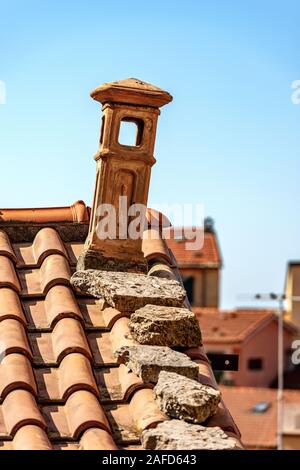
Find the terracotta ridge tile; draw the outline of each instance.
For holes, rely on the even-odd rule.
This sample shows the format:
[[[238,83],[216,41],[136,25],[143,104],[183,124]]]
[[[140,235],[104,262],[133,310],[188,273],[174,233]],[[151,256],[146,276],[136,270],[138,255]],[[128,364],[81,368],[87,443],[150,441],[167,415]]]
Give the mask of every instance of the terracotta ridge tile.
[[[35,208],[2,209],[1,210],[0,223],[16,222],[48,223],[55,222],[76,222],[81,223],[89,221],[89,213],[88,209],[83,201],[79,200],[70,206],[57,207]]]
[[[183,352],[193,360],[197,360],[205,362],[209,364],[210,364],[210,362],[206,354],[203,346],[199,346],[193,348],[185,349]]]
[[[25,389],[32,393],[33,395],[37,396],[37,388],[31,364],[28,358],[22,354],[14,353],[9,354],[2,359],[0,366],[0,395],[3,401],[7,395],[13,390],[18,389]]]
[[[4,319],[0,324],[0,342],[2,345],[2,349],[1,354],[6,355],[14,353],[20,353],[25,355],[30,359],[32,358],[32,354],[24,327],[18,320],[14,319]]]
[[[63,318],[75,318],[79,320],[79,321],[83,321],[83,317],[79,307],[72,290],[69,286],[59,285],[55,285],[49,289],[46,295],[45,300],[45,307],[47,320],[50,327],[54,327],[57,322]]]
[[[8,235],[2,230],[0,230],[0,255],[6,256],[10,258],[14,263],[17,263],[17,258],[15,254],[12,246],[9,239]]]
[[[127,313],[120,312],[120,311],[112,307],[107,307],[102,310],[102,312],[104,320],[106,326],[104,327],[108,330],[111,330],[117,321],[118,320],[123,317],[128,317],[129,319],[129,314]]]
[[[81,390],[73,393],[68,399],[65,406],[65,411],[71,435],[73,438],[78,439],[83,432],[90,428],[98,427],[110,433],[111,433],[109,424],[105,414],[98,400],[95,395],[85,390]]]
[[[80,449],[85,450],[119,450],[115,443],[111,435],[107,431],[100,428],[90,428],[83,432],[80,441]]]
[[[64,285],[70,285],[70,281],[71,273],[69,264],[65,257],[59,254],[52,254],[47,257],[43,262],[40,269],[41,287],[43,293],[46,294],[49,290],[49,289],[55,285],[63,284]]]
[[[116,322],[112,328],[110,335],[112,346],[113,352],[114,352],[122,346],[133,345],[137,344],[137,343],[132,337],[130,333],[129,326],[128,328],[129,318],[127,317],[120,317]]]
[[[127,402],[130,400],[134,392],[141,389],[148,388],[153,388],[152,384],[144,384],[143,380],[127,368],[124,364],[120,364],[118,371],[119,379],[123,396],[123,400]]]
[[[13,263],[10,258],[6,257],[7,256],[0,255],[0,287],[9,287],[13,289],[17,292],[21,292],[21,288],[19,280],[13,264]]]
[[[204,384],[213,388],[217,390],[219,390],[218,384],[217,383],[214,377],[211,373],[211,368],[209,364],[210,363],[205,360],[206,361],[198,361],[199,360],[196,361],[199,367],[199,374],[198,379],[200,383]]]
[[[15,319],[21,322],[25,327],[27,323],[18,294],[12,288],[2,287],[0,289],[0,322],[6,319]]]
[[[150,276],[154,276],[162,278],[164,278],[172,280],[177,280],[177,278],[171,267],[166,262],[160,261],[161,262],[156,262],[152,264],[148,272],[149,277]]]
[[[25,425],[20,428],[16,433],[13,440],[13,446],[14,450],[52,450],[52,446],[45,431],[41,427],[34,425],[28,424],[30,425]]]
[[[169,419],[168,416],[161,412],[157,404],[154,399],[154,394],[153,390],[148,388],[144,388],[135,392],[132,397],[129,406],[130,412],[135,426],[139,433],[146,429],[154,426],[161,422]]]
[[[32,247],[35,260],[37,265],[41,265],[44,260],[48,256],[52,254],[60,254],[66,257],[68,261],[68,255],[64,245],[59,235],[56,230],[50,227],[45,227],[40,230],[36,235],[33,242]]]
[[[78,353],[71,353],[63,358],[59,366],[59,381],[60,395],[63,400],[67,400],[75,391],[82,390],[87,390],[99,397],[99,391],[97,387],[90,362],[88,358],[82,354]]]
[[[143,235],[142,246],[142,250],[144,255],[148,262],[157,258],[164,258],[168,263],[172,264],[172,261],[169,249],[165,240],[161,236],[158,230],[153,229],[149,229],[144,231]]]
[[[29,424],[38,426],[45,430],[46,428],[46,423],[38,407],[34,397],[31,393],[26,390],[19,389],[11,391],[6,397],[2,406],[2,410],[7,431],[9,435],[14,436],[19,429],[24,426]]]
[[[226,407],[223,400],[222,400],[218,407],[218,410],[216,414],[209,418],[207,422],[206,423],[207,426],[211,427],[218,426],[222,429],[227,433],[231,433],[235,434],[236,437],[241,438],[241,434],[232,417],[230,413]]]
[[[83,354],[91,360],[91,354],[88,342],[84,331],[79,321],[72,318],[63,318],[57,322],[53,330],[51,337],[52,339],[53,349],[56,361],[60,363],[64,357],[68,354],[77,352]]]

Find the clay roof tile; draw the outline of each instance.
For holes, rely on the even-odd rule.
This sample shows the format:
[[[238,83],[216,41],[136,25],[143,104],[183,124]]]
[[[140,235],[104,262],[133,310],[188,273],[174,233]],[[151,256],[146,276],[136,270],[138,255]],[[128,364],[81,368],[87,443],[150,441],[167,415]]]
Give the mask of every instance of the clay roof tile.
[[[18,389],[19,390],[14,390],[9,393],[4,400],[2,406],[2,411],[6,428],[7,434],[13,437],[17,431],[23,426],[31,424],[39,426],[44,430],[46,427],[46,423],[38,408],[36,401],[32,394],[26,390]]]
[[[13,450],[51,450],[52,448],[51,444],[49,440],[45,431],[40,427],[36,425],[29,424],[21,427],[16,433],[13,440]]]
[[[6,256],[2,255],[0,255],[0,288],[3,287],[9,287],[13,289],[17,292],[20,292],[21,288],[19,280],[15,270],[15,268],[11,259]]]
[[[52,335],[52,341],[55,361],[59,363],[62,359],[64,357],[68,354],[76,352],[80,352],[90,358],[91,354],[86,336],[83,330],[81,324],[77,320],[70,318],[63,318],[56,324],[53,330]]]
[[[66,408],[66,414],[72,438],[78,439],[82,432],[90,428],[98,427],[110,433],[110,427],[105,414],[100,404],[95,396],[91,392],[84,390],[73,392],[73,394],[68,398],[65,406]]]
[[[26,321],[18,294],[10,288],[1,287],[0,290],[0,322],[6,319],[11,318],[21,321],[25,326]]]
[[[9,239],[6,233],[2,230],[0,230],[0,255],[3,255],[8,257],[13,261],[16,263],[17,259]]]
[[[58,233],[52,228],[47,227],[40,230],[35,237],[33,244],[33,251],[35,260],[38,265],[42,263],[45,258],[51,254],[61,254],[67,258],[68,258],[66,250],[64,246]]]
[[[45,302],[45,307],[47,320],[49,326],[54,326],[59,320],[63,318],[70,317],[75,318],[82,321],[83,317],[81,311],[72,291],[70,287],[62,285],[56,285],[49,289],[46,295]]]
[[[71,276],[70,268],[68,263],[64,256],[56,254],[54,254],[47,257],[43,262],[40,271],[41,286],[42,292],[46,294],[52,286],[60,284],[69,285],[69,281]]]

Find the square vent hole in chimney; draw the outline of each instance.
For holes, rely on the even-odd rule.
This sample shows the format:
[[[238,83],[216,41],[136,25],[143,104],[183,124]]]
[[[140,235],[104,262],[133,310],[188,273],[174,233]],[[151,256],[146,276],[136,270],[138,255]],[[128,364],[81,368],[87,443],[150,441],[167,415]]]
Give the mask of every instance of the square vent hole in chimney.
[[[144,124],[143,120],[129,117],[124,117],[120,123],[120,127],[118,140],[119,144],[129,146],[140,146],[142,142],[142,138],[143,134]]]

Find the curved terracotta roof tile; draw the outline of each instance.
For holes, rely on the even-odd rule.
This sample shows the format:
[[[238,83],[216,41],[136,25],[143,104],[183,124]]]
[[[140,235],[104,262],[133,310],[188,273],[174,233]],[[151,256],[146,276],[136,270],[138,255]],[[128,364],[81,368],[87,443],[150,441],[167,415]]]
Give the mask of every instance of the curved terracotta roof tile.
[[[130,412],[132,416],[133,421],[139,433],[148,428],[153,427],[160,422],[164,421],[169,419],[165,414],[160,411],[154,399],[154,393],[152,389],[148,389],[144,388],[146,389],[139,390],[134,393],[131,399],[129,406]]]
[[[87,357],[79,353],[71,353],[64,357],[59,366],[59,373],[60,397],[65,400],[75,391],[80,390],[87,390],[99,396],[99,393],[92,370],[90,362]]]
[[[83,450],[119,450],[115,443],[111,435],[106,431],[102,429],[98,428],[88,428],[82,435],[80,442],[80,448]]]
[[[114,352],[121,347],[124,346],[137,344],[135,340],[131,337],[130,331],[128,326],[129,320],[129,318],[125,317],[121,317],[123,318],[118,319],[116,323],[114,325],[110,333],[110,337],[111,339],[113,352]]]
[[[78,320],[82,320],[82,314],[76,300],[70,287],[62,285],[57,285],[50,288],[46,294],[45,303],[45,308],[47,320],[49,326],[54,326],[60,319],[68,317],[77,318]]]
[[[148,270],[148,275],[173,280],[177,280],[177,278],[172,269],[169,265],[159,262],[159,263],[152,264],[154,265]]]
[[[16,354],[12,353],[14,354],[9,354],[2,359],[1,363],[0,386],[0,395],[3,400],[12,390],[19,389],[24,389],[29,390],[32,394],[37,395],[37,389],[33,372],[31,364],[27,357],[21,354]]]
[[[206,355],[205,350],[203,346],[199,346],[197,347],[186,349],[185,348],[184,353],[189,356],[192,360],[196,360],[203,361],[208,363],[209,361]]]
[[[150,261],[157,258],[163,258],[171,264],[171,258],[169,250],[167,245],[164,239],[160,237],[158,230],[153,229],[149,229],[144,231],[143,235],[142,246],[142,250],[147,261]]]
[[[11,244],[7,235],[3,230],[0,230],[0,255],[3,255],[8,257],[13,260],[16,264],[17,259]]]
[[[12,353],[20,353],[25,355],[31,359],[32,355],[28,342],[26,334],[24,327],[18,320],[12,319],[7,319],[0,322],[0,335],[1,353],[2,357]]]
[[[47,257],[42,264],[40,269],[41,287],[43,293],[47,293],[52,286],[60,284],[69,285],[71,273],[69,265],[65,257],[57,254],[54,254]]]
[[[170,227],[171,223],[169,219],[162,213],[156,210],[149,208],[147,208],[146,213],[146,217],[148,224],[149,228],[161,228],[159,229]]]
[[[90,428],[98,427],[110,433],[110,427],[105,414],[100,404],[95,395],[86,390],[74,392],[68,399],[65,406],[65,410],[70,431],[72,438],[78,439],[81,433]]]
[[[140,378],[126,367],[124,364],[121,364],[118,369],[119,380],[121,387],[123,399],[128,402],[134,392],[142,388],[153,388],[150,386],[146,386],[141,378]]]
[[[207,426],[214,427],[214,426],[218,426],[220,427],[226,432],[234,434],[236,437],[240,438],[241,436],[240,432],[235,423],[227,408],[225,406],[223,401],[222,400],[218,407],[217,413],[208,419],[207,423],[206,421]]]
[[[60,254],[64,256],[68,259],[68,256],[65,248],[57,231],[52,228],[47,227],[41,229],[37,234],[34,239],[32,247],[36,263],[39,265],[43,262],[45,258],[51,254]]]
[[[89,214],[88,209],[83,201],[79,200],[74,203],[73,205],[64,207],[32,208],[8,209],[0,209],[0,222],[24,222],[41,223],[64,222],[89,222]]]
[[[3,287],[9,287],[13,289],[17,292],[21,292],[21,288],[20,283],[18,278],[13,264],[11,260],[5,256],[4,255],[0,255],[0,288]]]
[[[10,288],[1,287],[0,290],[0,322],[4,320],[9,318],[18,320],[26,326],[26,321],[18,294]]]
[[[34,425],[25,425],[20,428],[16,433],[13,440],[13,450],[52,450],[51,444],[45,432],[41,427]]]
[[[71,318],[63,318],[56,324],[51,335],[52,339],[53,348],[55,359],[58,363],[68,354],[78,352],[83,354],[90,358],[91,358],[91,354],[85,333],[79,321]]]
[[[116,309],[112,307],[107,307],[102,310],[103,317],[105,324],[106,328],[111,329],[119,318],[125,317],[128,316],[127,314],[123,313]]]
[[[19,390],[14,390],[7,395],[2,406],[2,410],[7,431],[9,435],[14,436],[17,431],[23,426],[31,424],[39,426],[43,429],[46,429],[46,423],[39,410],[32,394],[26,390],[18,389]]]
[[[210,366],[208,362],[206,361],[196,361],[198,362],[199,370],[199,381],[203,384],[210,386],[213,388],[217,389],[219,388],[213,374]]]

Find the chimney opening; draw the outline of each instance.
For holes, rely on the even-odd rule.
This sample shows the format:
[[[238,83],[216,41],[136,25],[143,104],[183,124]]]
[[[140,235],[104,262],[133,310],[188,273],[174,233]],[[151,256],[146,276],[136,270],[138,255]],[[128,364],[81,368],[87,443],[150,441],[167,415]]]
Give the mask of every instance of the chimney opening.
[[[105,123],[105,116],[102,116],[101,132],[100,135],[100,144],[104,143],[103,142],[104,129]]]
[[[136,147],[141,145],[142,141],[144,126],[144,120],[140,119],[128,117],[121,118],[120,124],[118,140],[119,144],[127,146]]]

